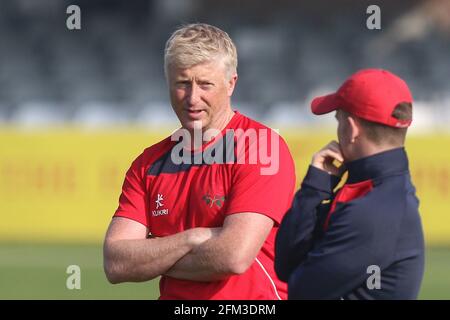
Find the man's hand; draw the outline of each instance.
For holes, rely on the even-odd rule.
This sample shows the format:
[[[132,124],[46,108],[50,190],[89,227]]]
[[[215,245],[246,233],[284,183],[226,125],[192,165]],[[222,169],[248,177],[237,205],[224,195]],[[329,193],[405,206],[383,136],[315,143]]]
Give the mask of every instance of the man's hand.
[[[311,165],[319,169],[327,172],[332,175],[340,177],[344,173],[345,169],[343,164],[344,160],[340,147],[338,142],[333,140],[318,152],[314,154]],[[335,160],[340,163],[340,165],[336,164]]]

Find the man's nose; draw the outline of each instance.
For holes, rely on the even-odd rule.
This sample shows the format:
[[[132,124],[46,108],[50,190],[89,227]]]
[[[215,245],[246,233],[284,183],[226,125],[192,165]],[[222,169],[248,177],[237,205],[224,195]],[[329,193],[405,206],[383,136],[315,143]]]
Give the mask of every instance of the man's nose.
[[[200,89],[194,82],[190,87],[190,89],[188,93],[188,101],[190,105],[194,105],[198,103],[200,100]]]

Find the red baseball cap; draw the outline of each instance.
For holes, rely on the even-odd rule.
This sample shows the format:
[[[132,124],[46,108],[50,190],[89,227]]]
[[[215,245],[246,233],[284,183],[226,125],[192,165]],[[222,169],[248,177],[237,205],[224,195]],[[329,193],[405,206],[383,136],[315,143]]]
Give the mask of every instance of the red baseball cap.
[[[325,114],[338,109],[342,109],[356,116],[369,121],[400,128],[407,127],[411,124],[412,120],[400,120],[393,117],[392,114],[396,105],[403,102],[412,103],[412,95],[406,83],[399,77],[388,71],[379,69],[364,69],[350,76],[336,92],[331,94],[315,98],[311,104],[311,109],[314,114],[318,115]]]

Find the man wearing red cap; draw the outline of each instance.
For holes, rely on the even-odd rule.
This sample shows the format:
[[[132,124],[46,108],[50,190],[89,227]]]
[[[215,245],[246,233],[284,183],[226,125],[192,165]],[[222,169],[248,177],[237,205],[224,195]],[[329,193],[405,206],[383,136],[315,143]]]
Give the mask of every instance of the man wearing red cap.
[[[288,294],[290,299],[416,299],[419,292],[424,270],[424,240],[415,189],[411,181],[404,144],[407,128],[412,122],[412,96],[405,82],[397,76],[385,70],[367,69],[353,74],[335,93],[314,99],[311,105],[313,113],[318,115],[336,111],[338,142],[333,141],[316,153],[289,212],[284,218],[277,234],[275,268],[280,279],[288,283]],[[345,169],[349,172],[348,177],[342,188],[333,193]]]

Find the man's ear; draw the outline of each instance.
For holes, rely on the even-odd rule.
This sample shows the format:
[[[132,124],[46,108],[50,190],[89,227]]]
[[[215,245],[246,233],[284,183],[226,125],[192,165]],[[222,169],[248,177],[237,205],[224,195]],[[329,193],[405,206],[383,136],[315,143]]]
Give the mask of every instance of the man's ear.
[[[355,118],[351,115],[350,114],[347,118],[348,124],[350,131],[350,142],[353,143],[355,142],[357,138],[361,135],[361,126],[357,119]]]
[[[231,76],[232,77],[228,80],[227,84],[228,90],[228,96],[231,97],[233,93],[238,77],[237,73],[236,73]]]

